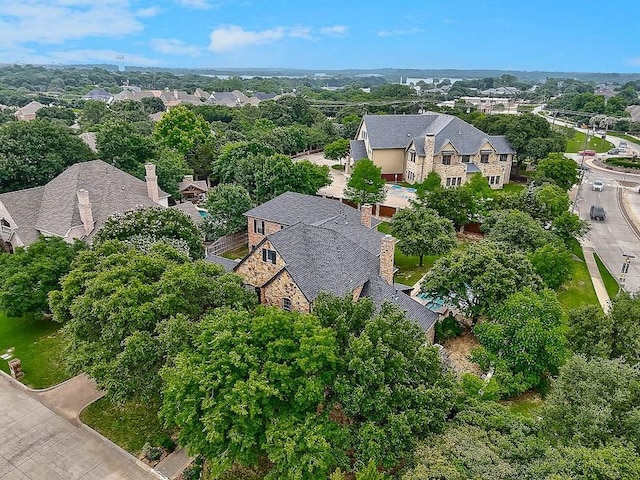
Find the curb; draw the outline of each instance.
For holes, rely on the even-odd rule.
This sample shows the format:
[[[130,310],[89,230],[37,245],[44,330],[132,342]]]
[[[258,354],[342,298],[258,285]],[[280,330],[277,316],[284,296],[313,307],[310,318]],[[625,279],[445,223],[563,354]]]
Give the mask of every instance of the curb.
[[[35,389],[24,384],[18,380],[14,379],[12,376],[1,370],[0,371],[0,375],[1,375],[18,385],[25,390],[32,393],[42,393],[47,392],[65,384],[72,380],[74,377],[65,380],[55,385],[41,389]]]

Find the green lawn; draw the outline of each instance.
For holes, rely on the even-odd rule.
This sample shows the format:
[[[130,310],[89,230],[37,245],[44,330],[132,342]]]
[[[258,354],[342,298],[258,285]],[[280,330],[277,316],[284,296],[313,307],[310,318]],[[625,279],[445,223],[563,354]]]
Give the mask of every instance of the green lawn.
[[[594,253],[594,257],[599,271],[602,278],[606,290],[610,298],[615,298],[619,290],[619,285],[615,277],[611,274],[607,268],[596,253]]]
[[[27,317],[21,318],[8,318],[0,311],[0,353],[4,353],[9,348],[14,348],[13,355],[21,360],[23,370],[25,374],[22,380],[25,384],[33,388],[46,388],[61,382],[69,377],[64,367],[62,356],[62,339],[59,333],[60,324],[40,318]],[[0,368],[9,374],[8,362],[0,359]]]
[[[395,264],[398,269],[394,277],[395,282],[404,284],[408,286],[412,286],[419,281],[422,276],[431,268],[438,256],[425,256],[423,260],[423,265],[419,267],[419,257],[406,255],[401,252],[396,245],[395,252]],[[379,231],[386,234],[390,234],[389,224],[386,221],[377,226]]]
[[[592,304],[599,305],[587,267],[584,261],[584,255],[578,242],[573,239],[571,251],[581,260],[575,260],[571,280],[561,288],[558,293],[558,297],[565,311],[583,306]]]
[[[103,397],[90,405],[82,411],[80,417],[83,422],[132,454],[138,455],[147,441],[154,446],[160,445],[160,438],[168,434],[157,414],[158,407],[153,405],[128,402],[120,406],[114,404],[107,398]]]
[[[248,245],[244,245],[244,246],[234,250],[223,253],[222,256],[229,259],[241,259],[245,257],[248,253]]]
[[[536,392],[530,391],[510,400],[500,401],[501,404],[505,405],[514,413],[530,418],[537,414],[543,403],[541,396]]]
[[[576,153],[584,149],[590,150],[594,150],[599,153],[604,153],[615,147],[612,143],[605,140],[598,136],[590,136],[585,149],[585,133],[575,131],[574,135],[567,143],[566,152],[571,153]]]

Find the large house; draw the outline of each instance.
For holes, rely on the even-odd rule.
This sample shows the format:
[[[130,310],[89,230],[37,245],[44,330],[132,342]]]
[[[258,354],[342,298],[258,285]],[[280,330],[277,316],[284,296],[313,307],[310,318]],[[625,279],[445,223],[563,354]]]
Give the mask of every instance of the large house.
[[[37,111],[45,107],[44,105],[36,101],[32,101],[15,111],[14,114],[15,118],[19,121],[30,121],[35,119]]]
[[[248,222],[249,254],[240,261],[236,262],[212,255],[206,257],[209,261],[221,264],[244,278],[246,285],[254,289],[262,303],[284,309],[308,313],[312,311],[314,302],[322,291],[339,296],[351,295],[354,301],[364,297],[371,298],[379,309],[385,301],[393,303],[406,313],[407,317],[423,328],[432,341],[437,315],[407,295],[411,288],[393,282],[395,238],[378,232],[375,227],[380,222],[372,216],[372,206],[364,205],[360,211],[334,200],[288,192],[245,213]]]
[[[350,142],[350,161],[357,161],[367,157],[382,169],[382,176],[388,180],[414,183],[423,181],[432,170],[441,176],[443,186],[450,187],[457,186],[467,182],[471,175],[479,173],[486,177],[492,188],[500,188],[509,181],[514,151],[504,136],[488,135],[455,116],[431,113],[420,115],[364,115],[355,139]]]
[[[0,222],[1,248],[11,253],[16,246],[28,246],[36,241],[40,235],[60,237],[68,241],[79,239],[89,240],[111,215],[146,206],[168,206],[168,194],[159,189],[154,164],[147,164],[145,182],[100,160],[74,164],[44,186],[0,194]]]

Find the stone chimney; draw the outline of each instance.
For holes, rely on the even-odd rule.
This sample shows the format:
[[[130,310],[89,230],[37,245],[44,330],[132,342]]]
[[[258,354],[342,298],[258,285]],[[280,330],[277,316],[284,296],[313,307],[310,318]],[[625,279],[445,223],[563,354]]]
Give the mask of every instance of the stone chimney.
[[[194,176],[192,175],[184,175],[183,177],[183,181],[186,182],[193,182],[194,180]]]
[[[145,178],[147,187],[148,197],[153,201],[157,203],[159,202],[159,189],[155,169],[155,165],[148,162],[145,166],[146,175]]]
[[[94,221],[92,213],[92,206],[89,200],[89,195],[88,191],[84,189],[77,190],[78,205],[80,217],[86,234],[90,234],[94,227]]]
[[[394,263],[394,251],[396,239],[390,235],[386,234],[381,240],[380,261],[380,275],[389,285],[393,285]]]
[[[361,221],[362,225],[368,228],[371,228],[372,224],[372,205],[368,204],[363,204],[361,207]]]

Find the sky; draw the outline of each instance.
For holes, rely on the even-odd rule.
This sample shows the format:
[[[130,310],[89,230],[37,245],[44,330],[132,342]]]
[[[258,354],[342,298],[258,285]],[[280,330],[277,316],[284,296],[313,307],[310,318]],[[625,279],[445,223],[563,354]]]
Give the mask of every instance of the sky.
[[[640,72],[640,41],[636,34],[635,20],[640,15],[640,3],[633,0],[603,2],[590,0],[476,1],[307,0],[0,0],[0,63],[60,64],[101,63],[165,67],[221,68],[296,68],[316,70],[391,68],[439,69],[487,69],[574,72]]]

